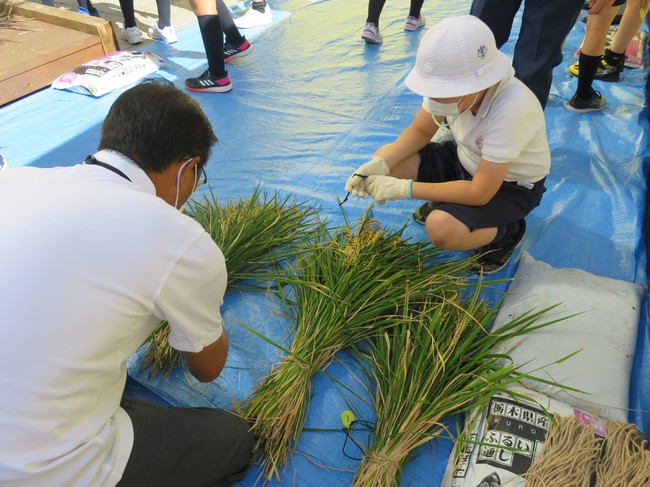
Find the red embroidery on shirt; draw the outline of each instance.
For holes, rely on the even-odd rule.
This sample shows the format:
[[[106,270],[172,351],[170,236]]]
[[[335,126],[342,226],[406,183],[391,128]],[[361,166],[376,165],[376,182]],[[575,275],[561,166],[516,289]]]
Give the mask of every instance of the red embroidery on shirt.
[[[479,150],[482,150],[483,142],[483,137],[484,136],[480,135],[475,138],[475,143]]]

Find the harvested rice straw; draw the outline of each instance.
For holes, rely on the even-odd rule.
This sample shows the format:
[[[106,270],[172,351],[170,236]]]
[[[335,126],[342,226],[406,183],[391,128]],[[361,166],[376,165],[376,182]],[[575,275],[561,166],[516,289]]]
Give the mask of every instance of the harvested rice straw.
[[[595,469],[600,456],[602,439],[595,434],[593,426],[588,426],[577,420],[574,416],[562,417],[555,415],[549,428],[546,440],[540,456],[536,459],[527,473],[523,475],[526,479],[526,487],[554,487],[559,486],[590,487]]]
[[[487,332],[494,320],[497,307],[490,308],[480,297],[481,285],[479,281],[473,295],[462,299],[458,293],[440,293],[422,306],[420,312],[403,314],[396,325],[373,340],[370,353],[358,353],[370,382],[374,385],[373,404],[376,414],[374,440],[366,451],[353,483],[357,487],[394,486],[399,485],[401,470],[417,447],[446,431],[442,421],[448,415],[479,407],[497,392],[507,391],[510,384],[528,376],[519,372],[513,364],[502,366],[504,355],[492,353],[502,342],[552,323],[535,324],[547,309],[517,318],[494,333]]]
[[[223,252],[228,272],[228,292],[242,287],[242,283],[251,281],[266,282],[270,276],[265,270],[276,264],[294,256],[294,247],[300,245],[323,231],[323,225],[318,220],[318,211],[304,203],[290,202],[290,196],[280,197],[277,192],[269,196],[257,187],[249,198],[241,198],[224,206],[220,204],[211,189],[209,195],[204,196],[203,201],[191,200],[188,204],[187,213],[204,227]],[[174,368],[182,365],[182,355],[168,344],[169,326],[164,320],[149,337],[141,364],[143,368],[150,367],[150,375],[161,370],[168,376]]]
[[[466,274],[470,261],[441,262],[440,257],[444,253],[426,242],[413,243],[401,237],[401,232],[391,233],[381,229],[366,214],[355,228],[344,226],[336,231],[332,237],[315,242],[296,263],[293,275],[278,276],[277,280],[282,286],[291,285],[292,301],[285,294],[287,309],[295,312],[295,334],[286,356],[251,394],[239,413],[253,423],[253,431],[258,437],[256,449],[266,480],[279,477],[279,470],[294,452],[304,424],[311,387],[311,376],[326,367],[338,352],[395,324],[394,314],[408,292],[413,302],[420,302],[443,289],[457,289],[462,283],[460,276]]]
[[[596,480],[595,487],[650,487],[650,452],[647,441],[642,439],[641,435],[633,424],[609,420],[606,424],[606,437],[602,446],[602,455],[596,469]]]

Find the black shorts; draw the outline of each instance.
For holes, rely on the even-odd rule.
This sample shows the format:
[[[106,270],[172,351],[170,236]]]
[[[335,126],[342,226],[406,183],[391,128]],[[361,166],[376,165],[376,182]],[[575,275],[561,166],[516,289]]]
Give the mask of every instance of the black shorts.
[[[529,189],[514,182],[504,182],[496,194],[487,204],[480,206],[473,206],[442,202],[437,205],[436,209],[447,212],[467,226],[471,231],[481,228],[489,228],[505,226],[522,219],[532,211],[540,202],[545,189],[544,178],[537,182]],[[463,167],[458,158],[456,144],[452,140],[442,143],[432,142],[419,151],[420,157],[420,165],[418,171],[417,182],[445,182],[459,180],[471,180],[471,176]]]
[[[134,443],[125,471],[117,487],[228,486],[244,477],[251,458],[255,437],[250,431],[250,424],[243,419],[222,409],[166,407],[124,396],[120,405],[130,417],[134,432]]]

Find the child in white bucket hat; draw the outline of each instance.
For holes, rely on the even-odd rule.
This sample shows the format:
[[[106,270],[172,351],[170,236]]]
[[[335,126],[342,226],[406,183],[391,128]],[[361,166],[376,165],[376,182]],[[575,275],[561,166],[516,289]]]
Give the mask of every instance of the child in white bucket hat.
[[[474,250],[483,273],[493,273],[503,268],[525,235],[525,216],[538,205],[545,190],[544,181],[550,169],[550,154],[543,111],[536,97],[525,85],[515,78],[509,59],[497,49],[492,31],[480,20],[472,16],[446,18],[433,27],[423,36],[417,52],[416,64],[405,80],[406,87],[425,99],[412,124],[392,143],[381,147],[370,161],[359,167],[347,181],[345,190],[361,198],[371,196],[380,205],[389,200],[418,199],[428,201],[413,214],[416,221],[425,225],[429,239],[440,248],[451,250]],[[431,141],[445,120],[454,139],[441,143]]]

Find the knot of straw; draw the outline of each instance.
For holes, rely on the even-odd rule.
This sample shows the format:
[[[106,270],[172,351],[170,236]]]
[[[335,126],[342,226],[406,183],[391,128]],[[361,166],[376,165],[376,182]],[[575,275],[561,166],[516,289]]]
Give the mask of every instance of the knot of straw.
[[[285,357],[285,361],[289,364],[291,364],[295,366],[303,371],[307,373],[310,373],[313,368],[311,365],[306,363],[300,359],[295,356],[295,355],[290,354]]]
[[[372,464],[387,471],[391,469],[395,470],[399,469],[400,464],[399,461],[385,454],[377,452],[370,452],[364,456],[364,462],[367,464]]]

